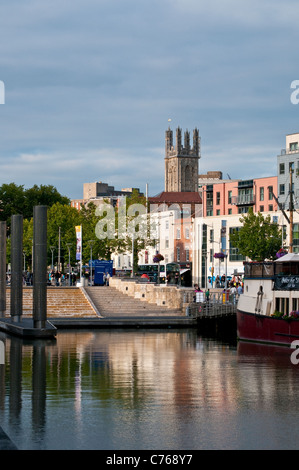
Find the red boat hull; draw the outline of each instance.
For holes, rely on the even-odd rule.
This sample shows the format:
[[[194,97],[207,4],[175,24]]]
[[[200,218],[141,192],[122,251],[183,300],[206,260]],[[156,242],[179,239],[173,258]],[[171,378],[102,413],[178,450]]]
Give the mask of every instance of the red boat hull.
[[[242,340],[272,344],[290,345],[294,341],[299,339],[299,321],[294,320],[288,321],[263,315],[258,315],[237,310],[237,330],[238,338]]]

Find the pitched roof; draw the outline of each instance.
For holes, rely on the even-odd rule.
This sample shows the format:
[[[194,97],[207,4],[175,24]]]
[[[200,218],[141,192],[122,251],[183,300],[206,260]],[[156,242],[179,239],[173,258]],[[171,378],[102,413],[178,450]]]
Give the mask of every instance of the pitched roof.
[[[202,200],[200,194],[197,192],[162,192],[162,193],[154,197],[149,197],[149,202],[158,204],[169,203],[173,204],[174,203],[190,203],[188,204],[194,203],[201,204]]]

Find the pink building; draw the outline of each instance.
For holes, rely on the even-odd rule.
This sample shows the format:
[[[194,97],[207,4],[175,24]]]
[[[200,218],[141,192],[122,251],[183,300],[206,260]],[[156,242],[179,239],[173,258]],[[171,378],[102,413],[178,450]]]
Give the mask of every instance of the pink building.
[[[277,198],[277,176],[245,180],[219,180],[210,184],[202,185],[203,212],[203,216],[216,216],[233,215],[247,213],[251,206],[254,212],[266,212],[277,211],[277,204],[273,196],[273,193]]]

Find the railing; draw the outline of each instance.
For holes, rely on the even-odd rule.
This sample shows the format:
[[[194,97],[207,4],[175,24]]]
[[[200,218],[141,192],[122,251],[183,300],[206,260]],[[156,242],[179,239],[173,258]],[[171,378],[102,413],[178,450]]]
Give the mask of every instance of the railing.
[[[232,204],[235,205],[244,205],[255,204],[255,195],[251,194],[247,194],[249,195],[232,196],[231,201]]]
[[[233,315],[236,313],[238,297],[238,294],[232,294],[221,292],[215,292],[210,295],[209,299],[202,302],[194,302],[193,298],[188,304],[186,312],[187,315],[199,318],[210,317],[218,317],[222,316]]]

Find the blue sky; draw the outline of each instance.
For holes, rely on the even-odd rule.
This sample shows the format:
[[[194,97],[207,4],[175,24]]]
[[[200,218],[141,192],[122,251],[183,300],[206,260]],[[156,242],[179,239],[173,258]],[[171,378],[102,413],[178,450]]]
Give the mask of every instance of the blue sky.
[[[0,106],[0,184],[12,182],[30,187],[34,184],[53,184],[63,194],[73,198],[82,198],[83,182],[105,181],[117,189],[138,186],[145,192],[145,184],[149,183],[149,194],[153,195],[164,189],[164,137],[170,118],[173,131],[178,126],[191,131],[197,126],[201,139],[200,173],[218,169],[232,178],[253,178],[276,175],[276,156],[285,145],[285,135],[299,131],[299,106],[291,103],[291,81],[299,79],[298,55],[299,33],[298,25],[299,7],[298,1],[238,0],[50,0],[0,0],[0,79],[5,83],[5,104]]]

